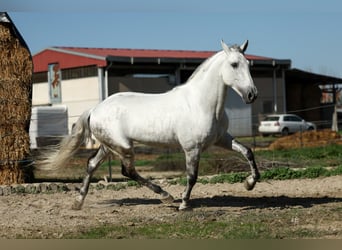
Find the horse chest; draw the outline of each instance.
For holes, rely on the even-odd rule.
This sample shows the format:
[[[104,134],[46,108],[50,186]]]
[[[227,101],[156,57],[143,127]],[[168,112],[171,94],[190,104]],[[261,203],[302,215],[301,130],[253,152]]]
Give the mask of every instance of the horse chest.
[[[191,148],[199,146],[206,148],[215,142],[218,136],[218,130],[219,124],[217,120],[213,119],[205,118],[199,118],[197,119],[183,123],[178,128],[178,138],[181,145],[186,148]]]

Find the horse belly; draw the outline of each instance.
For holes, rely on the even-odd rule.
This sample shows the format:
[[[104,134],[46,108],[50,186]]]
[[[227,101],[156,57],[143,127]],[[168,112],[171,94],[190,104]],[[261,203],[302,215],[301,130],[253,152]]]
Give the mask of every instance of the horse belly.
[[[175,125],[174,127],[174,122],[166,117],[160,118],[160,116],[151,116],[151,114],[141,114],[140,114],[127,120],[126,121],[127,126],[125,126],[124,130],[126,134],[131,140],[136,141],[143,143],[150,144],[159,144],[178,145],[177,137],[174,131]]]

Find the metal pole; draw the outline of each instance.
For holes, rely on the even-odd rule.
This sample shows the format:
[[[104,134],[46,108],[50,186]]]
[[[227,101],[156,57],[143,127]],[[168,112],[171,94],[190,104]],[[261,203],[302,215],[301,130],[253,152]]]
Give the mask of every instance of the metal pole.
[[[287,109],[286,104],[287,106],[286,97],[286,88],[285,73],[285,69],[282,69],[282,83],[283,87],[282,85],[283,89],[283,112],[286,113],[287,113]]]
[[[274,103],[274,113],[277,113],[278,109],[277,111],[277,88],[276,73],[275,61],[273,61],[273,87]]]
[[[337,90],[334,83],[333,85],[333,99],[334,109],[332,117],[332,131],[334,131],[338,132],[338,127],[337,114],[337,110],[336,93]]]
[[[109,181],[112,182],[112,169],[111,160],[111,156],[108,156],[108,161],[109,175]]]

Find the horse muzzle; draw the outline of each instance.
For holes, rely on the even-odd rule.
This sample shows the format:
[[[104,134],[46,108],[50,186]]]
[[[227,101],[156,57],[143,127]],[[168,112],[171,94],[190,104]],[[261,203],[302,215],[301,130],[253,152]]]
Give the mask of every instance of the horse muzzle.
[[[256,87],[251,88],[246,94],[245,99],[246,104],[250,104],[252,103],[256,100],[258,93]]]

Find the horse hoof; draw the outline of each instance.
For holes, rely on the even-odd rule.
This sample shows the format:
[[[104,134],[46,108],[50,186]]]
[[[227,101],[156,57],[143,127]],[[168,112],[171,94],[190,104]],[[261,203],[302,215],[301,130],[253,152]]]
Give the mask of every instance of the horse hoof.
[[[244,184],[245,189],[249,191],[253,189],[256,183],[255,179],[251,176],[248,176],[245,181]]]
[[[180,211],[187,211],[192,210],[192,208],[189,204],[189,202],[190,201],[186,200],[183,199],[178,209]]]
[[[75,201],[71,208],[73,210],[81,210],[82,208],[82,206],[83,204],[77,201]]]
[[[173,203],[174,199],[173,196],[166,192],[163,194],[162,195],[161,201],[164,203],[168,203],[167,204]]]
[[[192,209],[192,207],[186,204],[183,204],[183,203],[179,206],[178,210],[181,211],[191,211]]]

